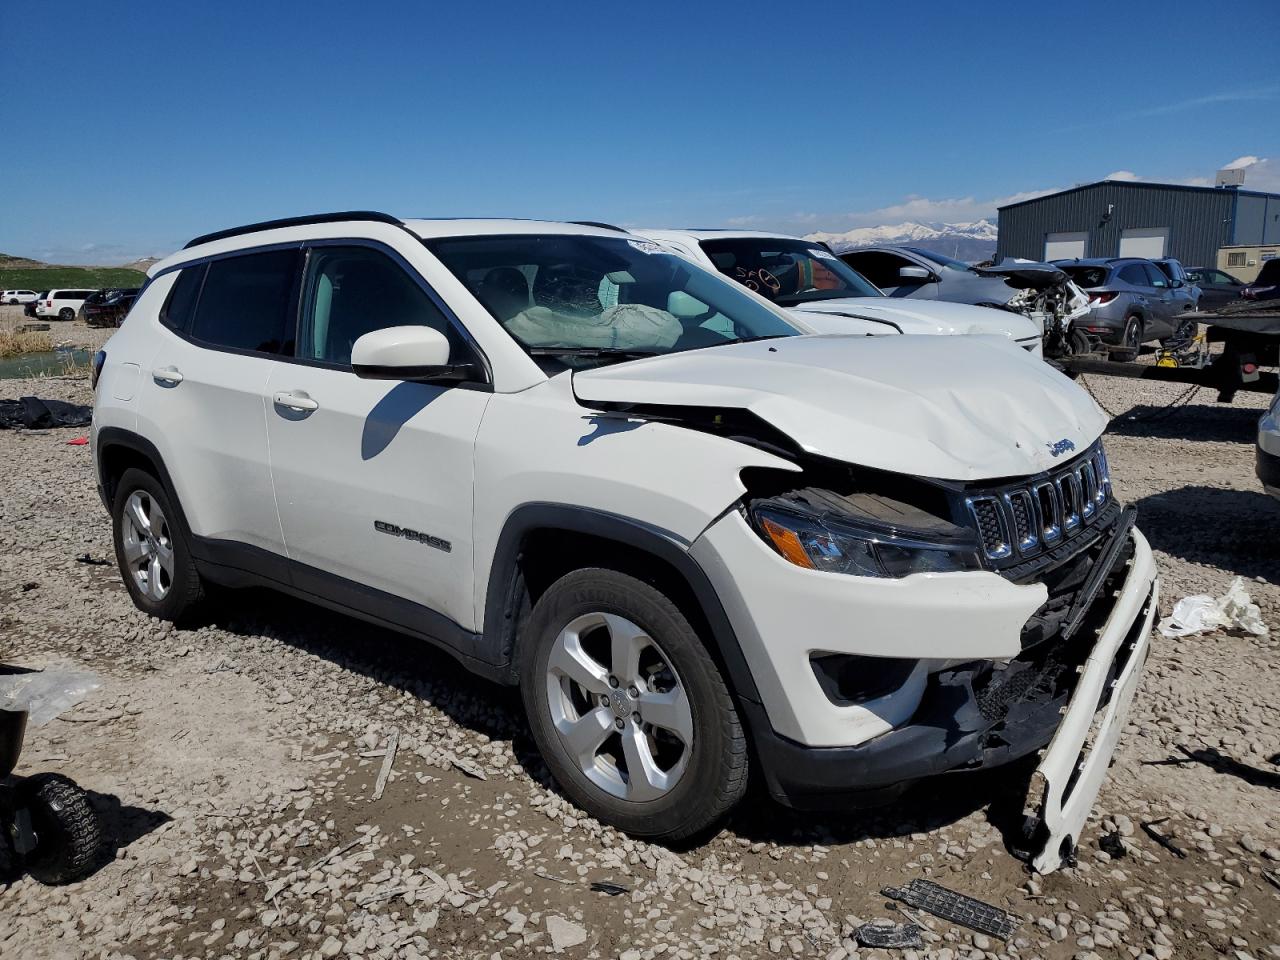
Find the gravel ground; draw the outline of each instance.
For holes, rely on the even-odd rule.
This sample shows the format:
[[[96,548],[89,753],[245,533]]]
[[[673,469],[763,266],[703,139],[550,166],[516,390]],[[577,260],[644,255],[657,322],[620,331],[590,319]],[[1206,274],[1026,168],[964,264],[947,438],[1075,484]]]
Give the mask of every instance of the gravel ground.
[[[722,833],[697,848],[674,851],[634,841],[581,815],[552,789],[512,695],[469,676],[442,654],[391,634],[263,592],[231,593],[208,624],[182,631],[141,616],[127,600],[112,561],[109,520],[95,496],[88,447],[66,445],[81,429],[0,434],[0,649],[6,659],[28,665],[83,664],[103,675],[105,688],[65,717],[30,732],[20,773],[59,770],[91,790],[108,838],[94,874],[71,887],[45,887],[23,877],[0,889],[0,958],[126,958],[522,957],[546,952],[573,958],[926,957],[950,960],[1004,957],[1280,957],[1280,855],[1280,728],[1275,640],[1217,634],[1172,641],[1156,637],[1144,684],[1074,869],[1035,879],[1007,851],[1026,786],[1014,773],[973,777],[915,791],[885,811],[818,817],[790,813],[751,797]],[[1119,494],[1136,504],[1163,571],[1165,612],[1180,595],[1219,592],[1242,575],[1269,624],[1280,628],[1280,507],[1260,493],[1252,474],[1252,429],[1262,397],[1218,407],[1204,394],[1169,415],[1147,419],[1180,393],[1175,387],[1098,379],[1090,385],[1116,418],[1108,442]],[[924,916],[926,948],[916,951],[867,950],[849,939],[857,923],[897,916],[877,891],[924,875],[1013,911],[1023,922],[1007,943]],[[0,393],[90,401],[84,380],[0,381]],[[1155,820],[1186,856],[1178,859],[1143,832],[1141,822]],[[390,740],[398,746],[383,795],[372,798]],[[1120,841],[1115,860],[1098,846],[1111,833]],[[626,888],[611,894],[591,887],[599,880]]]

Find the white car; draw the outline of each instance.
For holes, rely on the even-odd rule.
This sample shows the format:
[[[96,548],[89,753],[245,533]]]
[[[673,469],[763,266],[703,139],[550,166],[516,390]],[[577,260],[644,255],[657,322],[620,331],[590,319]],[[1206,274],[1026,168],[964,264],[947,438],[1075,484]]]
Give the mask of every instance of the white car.
[[[752,231],[639,229],[635,232],[709,269],[715,269],[797,315],[816,332],[861,335],[908,334],[1005,336],[1040,358],[1043,354],[1043,333],[1032,319],[1011,311],[956,303],[889,298],[820,243],[783,235]]]
[[[94,360],[93,458],[123,580],[137,607],[165,620],[189,615],[209,584],[269,586],[438,645],[485,678],[520,687],[533,738],[565,794],[596,818],[649,840],[685,841],[719,822],[757,776],[776,799],[801,807],[886,798],[921,778],[999,765],[1041,751],[1037,869],[1049,871],[1071,853],[1106,771],[1145,660],[1158,589],[1151,549],[1113,494],[1100,438],[1107,419],[1082,389],[1000,337],[909,338],[806,335],[789,314],[723,277],[623,231],[585,225],[511,220],[401,220],[381,214],[339,214],[259,224],[202,237],[156,265],[128,318]]]
[[[29,290],[5,290],[0,292],[0,303],[11,305],[25,304],[33,302],[37,299],[37,292]]]
[[[36,313],[39,317],[55,318],[66,321],[74,319],[87,298],[96,291],[88,289],[64,289],[51,290],[37,302]]]

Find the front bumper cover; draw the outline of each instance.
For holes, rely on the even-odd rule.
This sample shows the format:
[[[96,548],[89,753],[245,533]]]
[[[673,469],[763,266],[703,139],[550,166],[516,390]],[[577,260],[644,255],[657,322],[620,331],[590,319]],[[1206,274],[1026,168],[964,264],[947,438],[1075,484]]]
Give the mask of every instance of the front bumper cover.
[[[1022,669],[1005,673],[1009,680],[995,684],[989,661],[946,669],[930,677],[918,708],[907,722],[865,743],[848,747],[809,747],[774,733],[762,708],[745,703],[762,769],[772,796],[789,806],[810,809],[879,803],[902,792],[910,783],[933,775],[985,769],[1007,764],[1046,748],[1034,782],[1042,785],[1035,836],[1041,847],[1032,864],[1043,873],[1057,868],[1074,847],[1095,799],[1124,723],[1147,655],[1159,590],[1154,559],[1143,534],[1133,529],[1129,548],[1106,583],[1083,628],[1066,645],[1014,659]]]

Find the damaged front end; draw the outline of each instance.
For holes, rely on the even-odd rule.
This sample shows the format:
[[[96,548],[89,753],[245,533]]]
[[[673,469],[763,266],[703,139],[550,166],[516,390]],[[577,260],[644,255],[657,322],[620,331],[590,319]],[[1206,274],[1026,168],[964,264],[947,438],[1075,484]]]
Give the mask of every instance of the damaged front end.
[[[1073,461],[1042,476],[996,485],[914,480],[836,465],[810,466],[804,475],[750,471],[741,513],[760,538],[789,563],[804,569],[900,582],[918,575],[933,581],[983,570],[1016,587],[1041,586],[1047,595],[1021,627],[1017,651],[1006,657],[948,657],[947,637],[939,636],[930,658],[830,653],[821,637],[803,638],[817,684],[831,707],[866,710],[892,720],[890,727],[853,746],[813,750],[774,739],[767,764],[785,771],[773,792],[795,807],[880,803],[925,777],[994,768],[1045,751],[1036,775],[1026,855],[1038,871],[1048,873],[1070,859],[1105,772],[1146,656],[1156,596],[1151,552],[1134,526],[1135,512],[1115,502],[1101,445],[1096,444]],[[912,704],[904,716],[891,713],[894,699]],[[909,633],[912,611],[903,607],[903,631]]]
[[[1012,260],[1008,259],[994,266],[977,268],[980,274],[1001,278],[1018,292],[1003,305],[1005,309],[1025,315],[1035,321],[1042,332],[1044,357],[1052,359],[1088,351],[1088,343],[1074,338],[1073,322],[1087,315],[1090,308],[1088,295],[1061,269],[1051,264]]]

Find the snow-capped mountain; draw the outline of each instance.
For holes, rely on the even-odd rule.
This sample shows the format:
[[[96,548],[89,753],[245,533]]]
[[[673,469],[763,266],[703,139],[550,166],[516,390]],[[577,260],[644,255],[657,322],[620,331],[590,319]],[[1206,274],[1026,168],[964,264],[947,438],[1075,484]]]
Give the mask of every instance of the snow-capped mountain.
[[[989,258],[994,255],[998,228],[986,218],[973,223],[909,222],[892,225],[858,228],[842,233],[820,232],[810,234],[805,238],[827,243],[838,252],[862,247],[888,245],[912,245],[942,253],[965,261],[976,261]]]

